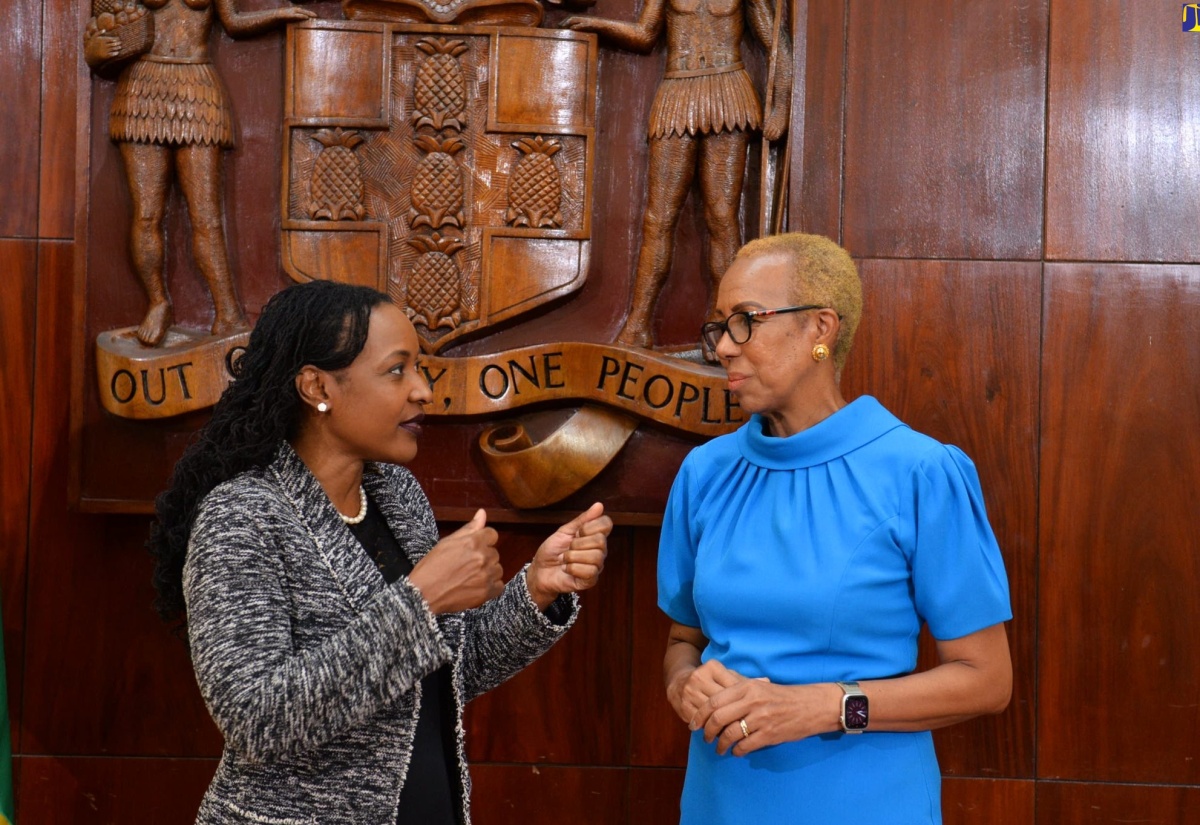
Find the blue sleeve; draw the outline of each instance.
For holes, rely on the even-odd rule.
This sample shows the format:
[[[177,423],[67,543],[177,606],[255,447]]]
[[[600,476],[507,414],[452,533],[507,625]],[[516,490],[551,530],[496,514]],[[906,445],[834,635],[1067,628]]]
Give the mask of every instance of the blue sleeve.
[[[685,460],[672,486],[664,514],[660,538],[658,562],[658,605],[674,622],[691,627],[700,627],[701,622],[694,605],[693,592],[696,564],[697,537],[692,512],[695,506],[693,495],[697,487],[693,482],[694,463],[690,454]]]
[[[977,472],[971,460],[957,447],[945,446],[933,451],[918,464],[914,474],[914,501],[912,575],[917,610],[934,637],[941,640],[956,639],[1012,618],[1008,581],[1001,554],[987,517]]]

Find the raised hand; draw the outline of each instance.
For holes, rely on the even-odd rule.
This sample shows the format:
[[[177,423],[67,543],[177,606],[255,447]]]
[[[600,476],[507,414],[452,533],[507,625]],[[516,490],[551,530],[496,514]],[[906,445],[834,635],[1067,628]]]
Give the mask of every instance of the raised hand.
[[[436,544],[414,567],[407,580],[420,591],[434,614],[456,612],[476,607],[498,596],[503,590],[503,572],[495,545],[498,537],[496,530],[486,525],[486,512],[480,508],[471,521]]]
[[[559,594],[586,590],[595,585],[603,568],[607,553],[607,538],[613,527],[612,520],[603,514],[603,505],[597,502],[586,511],[561,527],[539,547],[527,573],[527,584],[531,597],[543,611]]]

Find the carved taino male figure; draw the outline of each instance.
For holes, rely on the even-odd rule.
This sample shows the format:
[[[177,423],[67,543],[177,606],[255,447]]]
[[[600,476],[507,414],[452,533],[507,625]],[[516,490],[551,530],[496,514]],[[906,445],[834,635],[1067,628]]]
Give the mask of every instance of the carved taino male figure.
[[[146,347],[161,344],[175,318],[164,276],[163,220],[172,178],[178,179],[189,211],[195,260],[211,291],[215,310],[212,334],[226,335],[246,328],[245,316],[235,292],[228,263],[221,196],[223,151],[233,145],[232,117],[225,89],[208,55],[208,39],[216,18],[232,37],[253,35],[278,25],[315,17],[314,12],[290,7],[244,13],[237,12],[233,0],[94,0],[94,16],[85,34],[85,60],[98,71],[133,59],[121,72],[110,116],[110,138],[119,145],[133,202],[130,244],[133,266],[146,291],[149,307],[136,335]],[[149,36],[129,36],[136,26]]]
[[[773,9],[770,0],[647,0],[636,23],[589,17],[569,17],[562,25],[577,31],[594,32],[618,47],[648,53],[665,28],[667,43],[666,71],[656,93],[649,120],[649,165],[647,202],[631,310],[617,339],[620,344],[645,347],[651,345],[654,303],[671,267],[675,229],[691,183],[698,171],[709,245],[708,264],[712,295],[742,242],[738,217],[750,135],[761,128],[765,137],[773,141],[784,135],[789,117],[792,74],[790,41],[782,20],[782,3]],[[741,42],[747,20],[753,33],[769,49],[773,49],[774,87],[765,121],[759,97],[742,63]]]

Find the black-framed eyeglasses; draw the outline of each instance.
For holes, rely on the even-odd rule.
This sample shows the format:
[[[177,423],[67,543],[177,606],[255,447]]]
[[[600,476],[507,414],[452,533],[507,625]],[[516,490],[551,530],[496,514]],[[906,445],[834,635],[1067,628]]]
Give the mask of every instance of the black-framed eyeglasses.
[[[754,320],[782,314],[830,308],[822,305],[803,305],[761,310],[741,311],[733,313],[723,321],[710,321],[701,326],[701,341],[708,353],[714,353],[721,338],[727,333],[735,344],[744,344],[750,340]]]

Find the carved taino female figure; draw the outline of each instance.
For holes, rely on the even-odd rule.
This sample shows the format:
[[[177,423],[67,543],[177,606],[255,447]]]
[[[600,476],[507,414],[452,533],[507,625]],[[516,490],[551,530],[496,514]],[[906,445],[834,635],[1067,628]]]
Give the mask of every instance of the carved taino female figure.
[[[650,114],[648,195],[631,310],[617,339],[622,345],[650,346],[654,303],[671,267],[675,227],[692,181],[698,170],[709,243],[708,265],[714,298],[717,284],[742,243],[738,217],[750,134],[761,129],[769,141],[782,137],[788,122],[792,73],[790,41],[769,0],[647,0],[636,24],[593,17],[569,17],[562,26],[595,33],[621,48],[648,53],[666,28],[667,66]],[[774,94],[764,122],[761,101],[742,63],[741,44],[746,20],[755,36],[770,49],[775,48]]]
[[[186,201],[192,228],[193,254],[212,294],[215,311],[212,334],[225,335],[246,328],[245,316],[236,295],[229,270],[221,198],[222,152],[233,145],[232,117],[226,93],[208,54],[208,40],[216,17],[232,37],[250,36],[282,24],[314,17],[314,12],[291,7],[244,13],[235,10],[234,0],[142,0],[153,16],[153,41],[148,50],[122,69],[110,115],[110,138],[120,146],[133,204],[130,244],[134,267],[150,303],[136,336],[146,347],[161,344],[175,317],[164,277],[163,217],[172,179],[177,177]],[[123,53],[122,38],[101,24],[85,34],[85,59],[95,69],[135,56]]]

